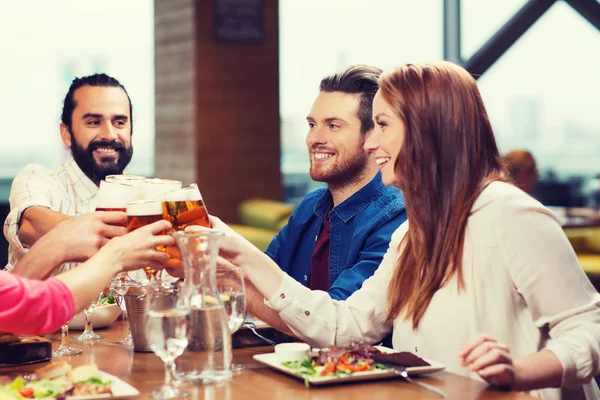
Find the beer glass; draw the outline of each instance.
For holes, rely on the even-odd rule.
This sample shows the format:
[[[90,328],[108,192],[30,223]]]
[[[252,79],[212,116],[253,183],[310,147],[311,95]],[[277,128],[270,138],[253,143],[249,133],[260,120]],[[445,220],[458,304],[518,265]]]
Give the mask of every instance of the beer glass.
[[[150,224],[159,220],[163,219],[162,201],[158,200],[137,200],[127,204],[126,210],[128,219],[128,223],[127,227],[129,232]],[[162,286],[162,282],[158,273],[159,271],[147,265],[144,269],[150,282],[160,288]],[[158,250],[163,250],[165,249],[158,248]]]
[[[132,183],[146,179],[148,179],[146,177],[137,175],[117,174],[115,175],[109,175],[105,177],[105,181],[108,182],[128,182]]]
[[[164,219],[168,220],[172,223],[173,231],[180,231],[185,229],[189,225],[198,225],[206,227],[210,227],[207,210],[197,185],[195,183],[186,187],[165,193],[164,198],[163,207]]]
[[[130,183],[134,181],[122,181],[115,180],[111,181],[101,181],[96,199],[96,211],[120,211],[125,212],[127,204],[132,201],[139,200],[141,197],[141,188]]]
[[[182,188],[182,181],[164,179],[154,178],[150,179],[148,178],[140,181],[136,182],[141,188],[141,198],[147,200],[158,200],[163,201],[165,193]]]
[[[97,196],[96,211],[119,211],[126,212],[127,204],[132,201],[139,200],[141,196],[141,189],[133,183],[136,180],[122,180],[114,179],[110,181],[101,181]],[[121,287],[140,285],[138,281],[130,278],[126,272],[122,272],[112,279],[111,284]],[[123,304],[123,296],[116,290],[116,299],[119,304]],[[112,177],[122,177],[122,175],[112,175]],[[128,343],[126,338],[124,344]]]

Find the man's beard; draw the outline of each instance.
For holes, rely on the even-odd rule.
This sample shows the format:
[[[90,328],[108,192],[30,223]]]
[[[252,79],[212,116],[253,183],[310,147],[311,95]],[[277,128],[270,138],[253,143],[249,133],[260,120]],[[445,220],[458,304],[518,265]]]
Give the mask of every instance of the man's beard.
[[[310,175],[311,179],[318,182],[324,182],[328,184],[343,185],[352,183],[362,174],[366,167],[368,162],[368,156],[361,148],[342,161],[336,160],[333,165],[326,170],[314,168],[313,162],[311,160]],[[338,152],[335,157],[339,157]]]
[[[133,147],[131,144],[128,149],[124,144],[116,141],[110,141],[102,139],[90,142],[87,148],[81,147],[71,132],[71,150],[73,158],[79,167],[92,181],[97,182],[105,179],[107,175],[122,174],[132,157],[133,151]],[[109,161],[99,165],[94,158],[93,151],[103,147],[109,147],[115,149],[118,154],[116,161],[110,159]]]

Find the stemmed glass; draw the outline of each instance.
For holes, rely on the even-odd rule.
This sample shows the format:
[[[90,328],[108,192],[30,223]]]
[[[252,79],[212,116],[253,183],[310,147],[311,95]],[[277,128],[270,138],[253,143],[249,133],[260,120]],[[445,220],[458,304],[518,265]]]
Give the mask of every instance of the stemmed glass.
[[[173,379],[174,362],[184,351],[188,344],[188,335],[187,337],[189,309],[180,298],[178,290],[157,292],[148,292],[148,310],[145,315],[145,328],[147,340],[150,348],[164,362],[165,379],[162,387],[150,393],[150,397],[157,399],[169,399],[187,396],[190,394],[182,391],[172,385]]]
[[[228,323],[231,334],[235,333],[241,326],[245,320],[246,308],[246,297],[243,272],[241,268],[236,267],[232,265],[226,265],[222,263],[217,264],[216,280],[218,293],[225,307],[228,317]],[[231,364],[231,372],[238,372],[243,370],[244,366],[240,364]]]
[[[69,330],[69,325],[70,321],[65,324],[66,325],[61,326],[61,344],[57,349],[53,351],[52,355],[55,357],[66,356],[70,356],[82,354],[82,350],[71,347],[69,343],[69,338],[68,334]]]
[[[92,319],[91,318],[94,310],[103,294],[102,291],[98,296],[89,306],[84,309],[84,313],[86,318],[85,329],[83,333],[79,336],[73,339],[82,342],[90,341],[100,340],[105,336],[97,334],[93,331]]]
[[[122,310],[124,316],[128,319],[127,311],[125,306],[124,295],[128,293],[129,288],[134,287],[140,287],[141,283],[137,282],[136,280],[132,279],[125,273],[121,273],[111,280],[110,288],[115,294],[116,299],[117,303]],[[128,321],[128,333],[124,339],[116,342],[118,344],[129,345],[133,345],[133,341],[131,331],[131,327]]]
[[[190,225],[195,225],[199,226],[210,227],[209,217],[207,211],[197,184],[193,183],[188,186],[168,192],[164,194],[163,210],[165,219],[167,219],[172,223],[173,231],[181,231]]]

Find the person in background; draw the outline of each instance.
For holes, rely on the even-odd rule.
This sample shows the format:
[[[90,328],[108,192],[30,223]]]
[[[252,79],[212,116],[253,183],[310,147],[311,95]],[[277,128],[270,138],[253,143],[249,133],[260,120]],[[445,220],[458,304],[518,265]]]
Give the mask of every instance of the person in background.
[[[527,193],[531,195],[538,178],[538,173],[535,160],[533,156],[529,151],[523,150],[512,150],[503,157],[503,160],[508,170],[510,177],[515,185]]]
[[[131,101],[125,87],[115,79],[105,74],[96,74],[74,79],[65,98],[61,117],[60,132],[63,142],[71,151],[71,157],[54,171],[38,164],[27,165],[14,178],[9,199],[11,208],[4,225],[4,234],[9,244],[9,258],[6,270],[11,271],[32,245],[61,222],[73,216],[94,212],[99,182],[109,175],[122,173],[132,158],[133,150],[131,142],[133,130]],[[93,215],[81,223],[89,224],[88,229],[117,233],[116,229],[99,214]],[[12,272],[31,278],[44,278],[49,276],[24,264]],[[64,264],[49,272],[56,274],[71,268],[72,264]],[[122,235],[127,230],[119,230]]]
[[[162,220],[111,240],[98,250],[98,243],[106,239],[103,236],[81,227],[88,226],[80,220],[89,217],[85,215],[63,221],[41,238],[19,262],[17,266],[25,263],[41,270],[51,270],[65,262],[87,260],[75,268],[47,280],[32,280],[0,270],[0,295],[2,302],[0,309],[0,331],[18,334],[47,334],[55,331],[71,319],[74,315],[92,302],[116,274],[142,268],[147,265],[162,269],[170,257],[163,252],[156,250],[157,246],[174,245],[174,237],[159,234],[171,228],[170,222]],[[104,222],[119,221],[126,217],[125,213],[117,212],[101,212]]]
[[[334,300],[325,292],[307,288],[285,273],[269,258],[215,217],[210,221],[215,229],[225,232],[220,248],[220,255],[243,270],[252,288],[248,294],[262,298],[293,334],[315,347],[341,346],[356,342],[376,343],[392,331],[394,350],[414,352],[423,357],[442,362],[450,372],[485,381],[494,386],[530,392],[534,396],[546,399],[600,399],[600,392],[593,378],[600,370],[600,297],[578,264],[577,257],[553,214],[533,198],[509,183],[479,90],[473,77],[462,67],[443,61],[430,64],[407,64],[383,75],[372,107],[376,127],[366,141],[365,148],[375,155],[385,184],[403,189],[409,221],[400,226],[393,235],[388,250],[375,274],[345,301]]]

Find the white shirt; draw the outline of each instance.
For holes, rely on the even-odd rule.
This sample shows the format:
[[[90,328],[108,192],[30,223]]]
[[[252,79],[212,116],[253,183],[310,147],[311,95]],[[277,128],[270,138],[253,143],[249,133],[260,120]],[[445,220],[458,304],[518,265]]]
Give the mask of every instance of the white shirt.
[[[286,275],[275,295],[267,302],[299,337],[315,346],[346,345],[353,341],[376,343],[393,329],[393,345],[396,350],[416,352],[421,356],[442,362],[450,372],[476,379],[481,378],[460,365],[457,352],[471,339],[480,333],[486,333],[507,344],[514,359],[546,348],[556,355],[564,369],[562,388],[550,388],[532,391],[531,395],[547,399],[600,399],[600,392],[592,377],[600,372],[600,297],[580,267],[574,252],[553,214],[538,202],[514,186],[495,181],[487,187],[474,204],[466,229],[462,270],[466,289],[458,292],[456,277],[435,294],[416,331],[412,330],[412,322],[399,318],[387,322],[388,288],[395,267],[400,243],[408,228],[408,223],[403,224],[393,235],[389,248],[378,270],[361,288],[345,301],[333,301],[324,291],[311,291]]]
[[[4,234],[9,244],[9,253],[8,265],[4,268],[10,271],[28,250],[19,239],[18,232],[23,212],[30,207],[39,206],[70,216],[86,214],[95,210],[96,196],[98,188],[94,182],[86,176],[73,159],[71,158],[54,170],[38,164],[30,164],[24,167],[13,180],[9,199],[11,210],[5,221],[4,228]],[[63,265],[55,270],[52,276],[71,268],[74,264],[70,263]]]

